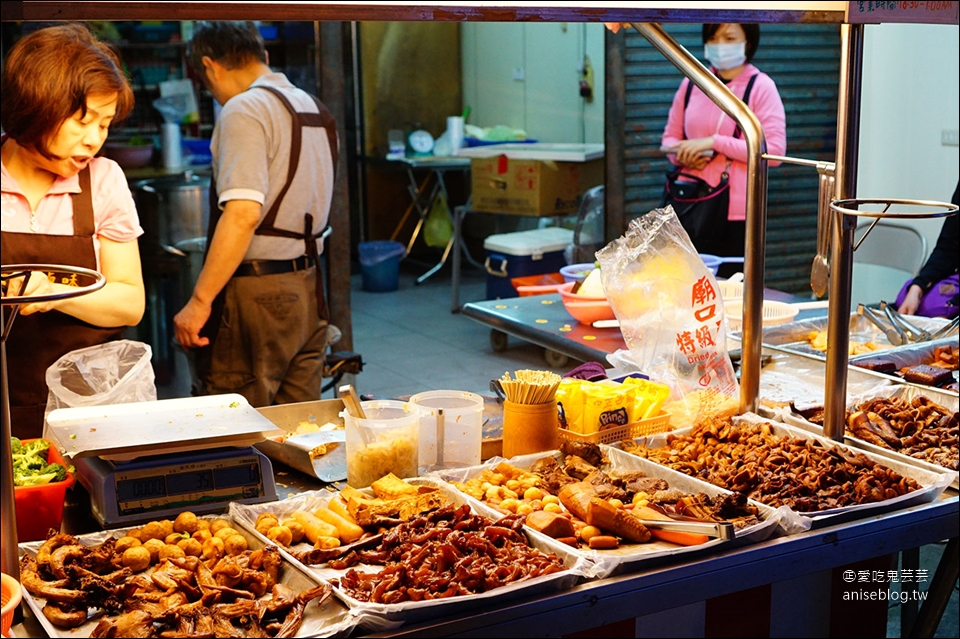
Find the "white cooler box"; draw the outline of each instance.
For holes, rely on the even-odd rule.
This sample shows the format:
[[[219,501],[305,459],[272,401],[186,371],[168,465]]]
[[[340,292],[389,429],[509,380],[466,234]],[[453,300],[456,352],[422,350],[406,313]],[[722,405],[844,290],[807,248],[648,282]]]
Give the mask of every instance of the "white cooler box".
[[[560,268],[566,265],[564,249],[573,242],[573,230],[557,227],[544,228],[489,236],[484,243],[486,253],[485,268],[487,272],[487,299],[511,298],[519,296],[510,279],[518,277],[559,272]]]

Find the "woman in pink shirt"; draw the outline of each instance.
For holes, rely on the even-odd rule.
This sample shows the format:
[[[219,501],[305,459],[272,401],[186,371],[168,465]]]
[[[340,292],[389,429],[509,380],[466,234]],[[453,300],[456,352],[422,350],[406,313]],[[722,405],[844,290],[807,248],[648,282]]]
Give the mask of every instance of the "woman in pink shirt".
[[[126,327],[140,323],[145,303],[137,237],[143,233],[124,174],[112,160],[96,157],[107,137],[110,125],[126,116],[133,107],[133,94],[116,54],[80,24],[65,24],[38,30],[21,38],[8,53],[3,71],[0,119],[5,132],[0,148],[2,191],[0,198],[0,222],[3,264],[50,264],[76,266],[97,270],[105,276],[106,284],[96,292],[70,299],[22,305],[7,341],[12,434],[19,437],[41,437],[47,393],[45,370],[67,352],[120,338]],[[51,282],[44,273],[33,272],[26,285],[26,295],[40,295],[70,288],[70,283]],[[18,292],[20,281],[6,283]]]
[[[689,91],[690,79],[683,79],[674,97],[662,139],[662,146],[672,150],[668,157],[682,172],[701,179],[716,187],[725,171],[729,176],[729,207],[725,231],[714,238],[692,238],[699,252],[723,256],[744,256],[747,145],[739,128],[715,103],[696,87]],[[749,88],[747,105],[759,119],[766,139],[768,154],[784,155],[786,151],[786,131],[784,107],[773,80],[750,63],[758,48],[760,37],[759,24],[703,24],[704,54],[711,66],[711,71],[736,95],[742,99]],[[727,276],[740,269],[740,264],[722,264],[719,276]]]

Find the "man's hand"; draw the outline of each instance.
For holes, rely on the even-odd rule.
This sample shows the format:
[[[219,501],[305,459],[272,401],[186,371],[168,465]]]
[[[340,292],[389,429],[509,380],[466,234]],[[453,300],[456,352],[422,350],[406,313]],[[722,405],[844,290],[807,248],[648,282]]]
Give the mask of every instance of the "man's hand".
[[[704,152],[712,149],[715,138],[711,137],[684,140],[678,143],[676,154],[677,162],[686,167],[698,170],[704,168],[711,159],[703,154]]]
[[[196,297],[192,296],[186,305],[174,316],[175,337],[183,348],[187,349],[207,346],[210,342],[208,338],[199,336],[200,331],[210,317],[212,311],[212,307],[199,301]]]
[[[915,284],[910,286],[903,302],[898,308],[898,312],[902,314],[912,315],[915,314],[919,307],[919,305],[923,296],[923,291],[921,287]]]

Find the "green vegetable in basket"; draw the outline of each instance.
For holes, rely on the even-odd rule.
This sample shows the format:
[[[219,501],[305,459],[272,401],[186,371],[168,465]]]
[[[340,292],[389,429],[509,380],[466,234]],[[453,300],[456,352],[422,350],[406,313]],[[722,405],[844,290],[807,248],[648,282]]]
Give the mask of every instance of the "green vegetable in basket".
[[[47,459],[50,442],[43,439],[37,439],[23,444],[19,438],[13,437],[11,442],[14,482],[15,486],[34,486],[63,481],[67,478],[67,472],[74,472],[74,466],[67,467],[58,463],[48,464]]]

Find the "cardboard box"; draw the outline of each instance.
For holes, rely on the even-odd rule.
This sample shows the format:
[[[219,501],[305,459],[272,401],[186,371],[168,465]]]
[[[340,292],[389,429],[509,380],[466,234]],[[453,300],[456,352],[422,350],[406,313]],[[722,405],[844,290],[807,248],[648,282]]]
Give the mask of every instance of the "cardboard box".
[[[477,211],[529,216],[549,216],[573,214],[578,211],[583,193],[590,188],[604,183],[604,159],[600,158],[579,162],[526,159],[510,159],[505,155],[471,159],[472,209]]]

